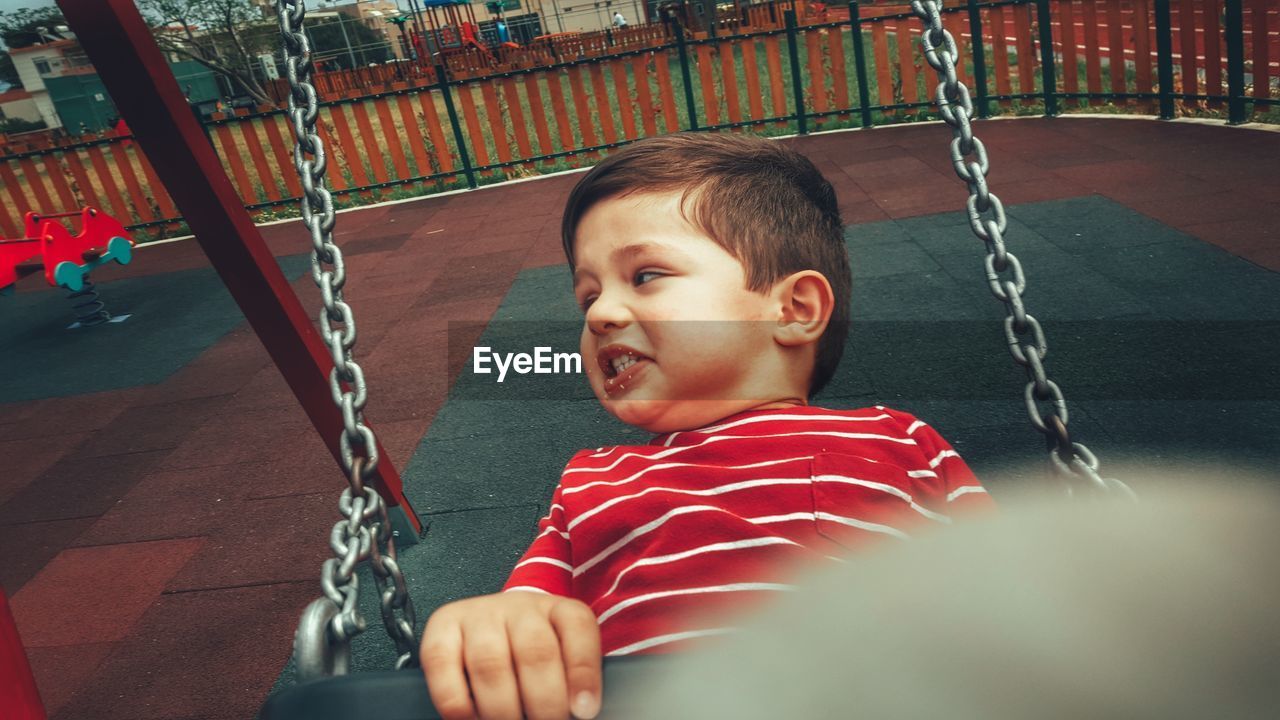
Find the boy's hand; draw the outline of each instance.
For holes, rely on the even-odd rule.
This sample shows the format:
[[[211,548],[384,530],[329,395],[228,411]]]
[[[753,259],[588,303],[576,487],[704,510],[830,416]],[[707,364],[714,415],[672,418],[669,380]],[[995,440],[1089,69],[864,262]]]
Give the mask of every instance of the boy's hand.
[[[600,634],[596,618],[588,606],[576,599],[518,591],[470,598],[440,607],[428,620],[421,645],[421,660],[433,705],[444,720],[564,719],[572,716],[584,720],[593,719],[600,709],[602,679]]]

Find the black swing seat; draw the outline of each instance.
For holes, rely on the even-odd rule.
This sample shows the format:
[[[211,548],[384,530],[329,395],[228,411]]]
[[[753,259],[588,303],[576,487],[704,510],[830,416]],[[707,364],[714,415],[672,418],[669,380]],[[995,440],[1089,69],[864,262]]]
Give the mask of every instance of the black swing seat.
[[[440,720],[432,704],[422,671],[416,668],[396,671],[363,672],[308,681],[286,688],[268,698],[259,716],[259,720],[352,720],[356,718],[367,718],[381,720]],[[606,692],[600,717],[626,710],[620,697],[636,697],[632,694],[618,691],[644,682],[644,678],[662,665],[660,656],[636,656],[605,659],[603,667]]]

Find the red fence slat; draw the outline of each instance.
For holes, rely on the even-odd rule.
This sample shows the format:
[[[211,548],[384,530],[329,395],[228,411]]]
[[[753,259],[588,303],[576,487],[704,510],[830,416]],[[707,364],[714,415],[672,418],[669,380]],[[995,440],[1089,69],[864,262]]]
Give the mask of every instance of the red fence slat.
[[[128,220],[120,218],[123,223],[127,225],[132,223],[134,218],[143,222],[149,222],[155,219],[153,212],[147,202],[140,183],[129,159],[128,149],[124,148],[125,142],[111,144],[110,149],[114,165],[120,172],[126,187],[131,204],[133,209]]]
[[[636,140],[638,136],[630,90],[627,79],[627,61],[623,59],[616,59],[610,62],[610,77],[622,125],[623,137],[628,140]]]
[[[51,152],[42,156],[41,161],[61,203],[59,210],[68,211],[78,208],[78,203],[67,181],[66,175],[67,171],[54,153]],[[154,184],[149,187],[156,187]]]
[[[356,100],[350,105],[365,153],[357,161],[367,160],[377,183],[386,183],[389,179],[386,168],[384,151],[380,148],[367,111],[366,101]]]
[[[720,43],[719,50],[719,59],[721,71],[721,77],[725,100],[730,123],[740,123],[743,119],[739,98],[737,74],[735,64],[734,41],[725,41]]]
[[[375,98],[373,102],[384,142],[383,144],[391,153],[392,164],[396,174],[396,179],[403,180],[411,177],[403,148],[406,140],[396,129],[391,113],[391,99],[387,97]],[[404,136],[409,134],[410,125],[404,125]]]
[[[742,45],[742,52],[750,116],[751,120],[759,120],[764,118],[763,100],[756,54],[755,39],[747,38]]]
[[[36,200],[40,212],[51,213],[58,211],[46,188],[43,180],[40,176],[38,168],[30,157],[18,159],[18,163],[23,178]],[[17,189],[18,185],[15,178],[13,187]]]
[[[257,133],[258,120],[245,120],[238,124],[238,129],[249,155],[253,162],[257,175],[267,199],[272,201],[281,200],[279,190],[263,149]]]
[[[535,130],[541,155],[549,155],[555,152],[551,138],[546,113],[535,109],[543,107],[543,101],[538,82],[540,78],[547,77],[545,73],[529,73],[524,76],[524,83],[527,97],[534,122]]]
[[[720,124],[720,101],[715,90],[715,86],[712,56],[710,45],[704,43],[696,46],[695,52],[698,75],[701,85],[701,96],[703,100],[703,124],[712,126]]]
[[[219,124],[213,129],[217,140],[215,147],[219,152],[224,167],[229,167],[235,180],[239,195],[246,204],[251,204],[257,202],[256,194],[251,183],[244,165],[243,159],[231,135],[230,127],[226,124]]]
[[[654,55],[655,69],[659,87],[663,118],[668,133],[678,132],[680,128],[677,116],[677,108],[674,97],[674,85],[671,80],[668,57],[666,53],[658,53]]]
[[[1249,0],[1248,4],[1252,34],[1253,54],[1254,98],[1271,98],[1270,84],[1271,74],[1269,65],[1271,57],[1269,35],[1268,6],[1275,7],[1275,0]]]
[[[597,112],[606,144],[613,144],[617,142],[617,134],[613,114],[613,104],[610,102],[600,62],[590,64],[589,73],[591,77],[592,89],[595,97]]]
[[[631,58],[632,73],[636,91],[636,102],[638,106],[642,125],[646,136],[657,135],[656,120],[649,80],[648,59],[645,55],[636,55]]]
[[[281,115],[274,115],[262,118],[262,125],[278,169],[277,179],[283,180],[291,198],[300,198],[303,193],[300,182],[294,166],[291,152],[294,139],[291,133],[286,136],[280,132]]]

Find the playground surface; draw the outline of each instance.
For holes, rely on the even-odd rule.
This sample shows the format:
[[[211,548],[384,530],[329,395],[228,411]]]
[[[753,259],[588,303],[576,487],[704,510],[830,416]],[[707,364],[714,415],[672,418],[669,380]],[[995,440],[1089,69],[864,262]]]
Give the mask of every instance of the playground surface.
[[[249,718],[275,685],[292,677],[287,661],[298,613],[315,596],[344,479],[194,241],[138,247],[132,264],[95,274],[104,302],[129,321],[83,331],[65,331],[69,307],[61,294],[28,277],[0,305],[0,448],[7,460],[0,482],[0,573],[50,717],[59,720]],[[1027,270],[1027,308],[1044,323],[1050,349],[1045,367],[1067,395],[1073,434],[1097,452],[1106,470],[1122,476],[1125,464],[1272,471],[1280,456],[1280,177],[1280,132],[1123,117],[989,120],[975,126],[991,155],[990,185],[1010,210],[1007,242]],[[646,439],[606,416],[577,376],[481,376],[469,365],[475,345],[528,353],[537,344],[574,352],[579,323],[560,249],[560,210],[578,172],[342,213],[335,234],[347,257],[348,293],[360,328],[356,353],[370,384],[367,419],[403,476],[407,496],[430,528],[421,542],[400,552],[420,621],[444,601],[496,590],[530,538],[564,462],[579,448]],[[971,235],[963,210],[965,191],[951,169],[946,126],[926,123],[783,139],[812,159],[838,190],[854,271],[854,327],[838,377],[817,401],[842,408],[886,404],[925,418],[955,445],[997,498],[1016,483],[1036,482],[1044,447],[1021,406],[1024,379],[1004,349],[1003,308],[986,290],[981,243]],[[310,240],[296,221],[263,228],[263,235],[307,307],[320,307],[305,261]],[[354,643],[357,668],[387,668],[394,659],[366,580],[364,610],[371,628]]]

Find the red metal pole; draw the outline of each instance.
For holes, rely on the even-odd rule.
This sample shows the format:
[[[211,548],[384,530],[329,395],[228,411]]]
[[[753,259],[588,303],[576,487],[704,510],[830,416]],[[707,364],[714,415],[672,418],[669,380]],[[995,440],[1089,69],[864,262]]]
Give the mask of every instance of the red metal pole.
[[[331,397],[328,378],[333,365],[329,352],[256,228],[226,174],[220,160],[187,103],[133,0],[59,0],[58,4],[107,89],[199,243],[335,458],[340,459],[339,439],[343,431],[342,416]],[[416,533],[422,525],[404,495],[399,475],[379,443],[380,461],[370,482],[391,506],[399,506]]]
[[[45,720],[47,716],[42,702],[23,646],[17,631],[4,590],[0,587],[0,716],[7,720]]]

